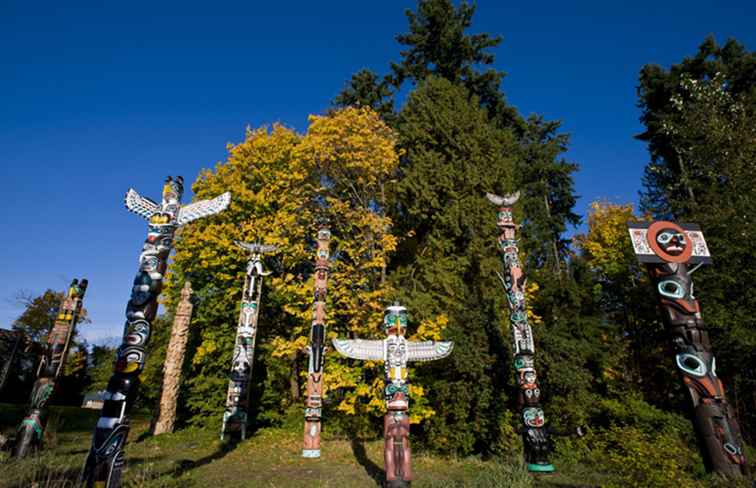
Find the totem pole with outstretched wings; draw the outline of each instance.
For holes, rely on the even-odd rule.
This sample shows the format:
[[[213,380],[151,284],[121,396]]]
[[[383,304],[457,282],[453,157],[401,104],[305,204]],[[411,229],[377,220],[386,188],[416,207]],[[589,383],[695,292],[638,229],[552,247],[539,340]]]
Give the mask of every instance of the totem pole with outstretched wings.
[[[385,385],[384,393],[388,412],[384,415],[384,454],[386,478],[386,488],[407,488],[412,479],[411,452],[409,441],[410,426],[408,413],[409,403],[409,387],[407,369],[407,362],[420,362],[437,360],[448,356],[452,351],[453,343],[444,341],[428,341],[418,342],[408,341],[405,337],[407,322],[406,308],[397,304],[386,308],[383,325],[387,337],[383,340],[366,340],[360,339],[346,340],[334,339],[333,344],[339,353],[349,358],[370,361],[384,361]]]
[[[116,488],[121,484],[121,474],[125,460],[124,451],[130,426],[129,411],[136,398],[140,382],[140,374],[144,368],[152,324],[158,310],[158,298],[161,293],[169,255],[173,247],[175,232],[179,227],[197,219],[216,214],[227,208],[230,202],[230,193],[225,193],[213,199],[200,201],[184,206],[180,203],[183,192],[183,177],[168,177],[163,188],[161,205],[131,189],[126,193],[125,202],[127,209],[148,220],[148,233],[139,260],[139,270],[134,280],[130,299],[126,308],[126,321],[122,343],[117,351],[113,374],[107,386],[102,411],[93,436],[92,446],[85,465],[83,479],[88,487]]]

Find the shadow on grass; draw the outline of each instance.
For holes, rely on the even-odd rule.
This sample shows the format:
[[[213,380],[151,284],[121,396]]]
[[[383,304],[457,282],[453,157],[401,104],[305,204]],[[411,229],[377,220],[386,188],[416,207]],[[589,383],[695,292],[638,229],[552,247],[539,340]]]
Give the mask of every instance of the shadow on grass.
[[[237,439],[233,439],[221,444],[217,450],[209,455],[195,461],[188,459],[181,459],[176,461],[176,465],[175,476],[178,477],[191,470],[195,469],[219,459],[220,459],[236,448],[240,441]]]
[[[368,458],[363,441],[353,437],[351,441],[351,448],[354,455],[359,464],[364,468],[366,472],[379,486],[383,486],[385,479],[385,470]]]

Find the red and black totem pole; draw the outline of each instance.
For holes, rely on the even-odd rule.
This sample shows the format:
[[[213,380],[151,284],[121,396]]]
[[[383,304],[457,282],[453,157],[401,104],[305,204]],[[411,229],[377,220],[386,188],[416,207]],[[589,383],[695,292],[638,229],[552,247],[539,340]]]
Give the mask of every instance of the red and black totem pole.
[[[63,370],[76,325],[80,317],[83,300],[88,284],[87,279],[74,279],[61,303],[53,326],[47,340],[47,344],[37,370],[37,378],[33,387],[29,411],[18,428],[13,456],[21,459],[32,451],[41,447],[47,418],[47,411],[46,407],[55,390],[56,382]]]
[[[645,265],[657,292],[658,303],[674,348],[676,366],[690,397],[693,421],[707,468],[730,478],[737,478],[747,475],[748,468],[743,451],[740,431],[731,407],[726,399],[724,386],[716,373],[716,364],[698,301],[693,294],[693,283],[688,265],[696,265],[711,264],[712,259],[700,228],[693,224],[678,224],[666,221],[658,221],[651,223],[628,223],[631,240],[638,260]]]
[[[325,346],[325,321],[327,282],[329,269],[330,243],[331,233],[327,227],[321,227],[317,235],[317,250],[315,266],[315,279],[311,333],[308,348],[309,359],[307,389],[305,406],[304,439],[304,445],[302,456],[308,458],[320,458],[320,441],[323,387],[323,373]]]
[[[158,310],[158,298],[161,293],[169,255],[172,249],[176,230],[181,226],[197,219],[219,213],[230,204],[230,193],[225,193],[213,199],[195,202],[185,206],[180,203],[183,192],[183,178],[179,176],[175,179],[168,177],[163,188],[161,205],[140,195],[133,188],[126,193],[125,204],[128,210],[148,220],[148,233],[139,260],[139,270],[134,280],[130,299],[127,305],[123,341],[117,352],[113,375],[108,383],[104,398],[104,404],[94,432],[91,450],[86,461],[83,480],[87,487],[112,488],[120,486],[121,473],[125,462],[124,450],[130,427],[129,412],[137,396],[140,382],[140,375],[144,369],[152,324]]]
[[[541,403],[541,390],[538,383],[534,362],[535,349],[532,330],[528,320],[525,296],[525,285],[526,279],[519,258],[516,231],[519,226],[513,220],[512,207],[520,197],[518,193],[502,197],[488,193],[486,198],[499,207],[497,218],[497,226],[501,233],[498,239],[498,246],[503,262],[504,274],[500,275],[507,297],[511,330],[513,339],[514,363],[517,383],[519,388],[518,403],[523,426],[521,430],[524,448],[524,455],[528,470],[532,472],[552,472],[556,469],[549,461],[550,444],[547,431],[544,426],[545,418]]]

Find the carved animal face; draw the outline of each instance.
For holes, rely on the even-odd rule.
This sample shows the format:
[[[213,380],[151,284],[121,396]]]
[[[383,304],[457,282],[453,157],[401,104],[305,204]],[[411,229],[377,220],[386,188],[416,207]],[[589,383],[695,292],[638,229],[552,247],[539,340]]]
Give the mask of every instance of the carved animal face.
[[[403,307],[389,307],[384,317],[384,328],[386,331],[395,330],[398,335],[403,335],[406,330],[408,321],[406,311]]]

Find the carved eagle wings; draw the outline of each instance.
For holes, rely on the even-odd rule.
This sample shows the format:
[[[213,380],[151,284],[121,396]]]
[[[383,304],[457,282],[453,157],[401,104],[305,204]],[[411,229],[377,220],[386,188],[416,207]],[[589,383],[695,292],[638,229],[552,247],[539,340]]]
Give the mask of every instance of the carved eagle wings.
[[[203,200],[180,207],[176,223],[180,226],[200,218],[218,213],[226,209],[230,202],[230,192],[226,192],[219,196],[209,200]],[[125,204],[128,210],[148,220],[156,213],[161,210],[161,205],[146,197],[142,196],[133,189],[129,189],[125,196]]]
[[[177,221],[179,226],[200,218],[218,213],[226,209],[230,203],[231,196],[230,192],[226,192],[212,199],[195,202],[181,207],[178,214]]]
[[[128,210],[148,220],[152,217],[152,215],[160,211],[160,205],[147,197],[142,196],[132,188],[130,188],[125,195],[125,205]]]
[[[382,361],[385,360],[384,340],[369,340],[357,339],[351,340],[333,339],[333,343],[337,351],[343,355],[354,359]],[[407,361],[429,361],[443,358],[449,355],[453,348],[453,342],[444,341],[440,342],[432,341],[415,342],[407,341]]]
[[[251,253],[259,253],[261,254],[268,253],[278,250],[277,246],[273,245],[265,245],[257,243],[247,243],[238,241],[234,241],[238,246],[249,251]]]
[[[490,193],[486,193],[486,197],[495,205],[508,207],[513,205],[518,200],[520,195],[519,191],[515,192],[516,193],[500,196]]]

